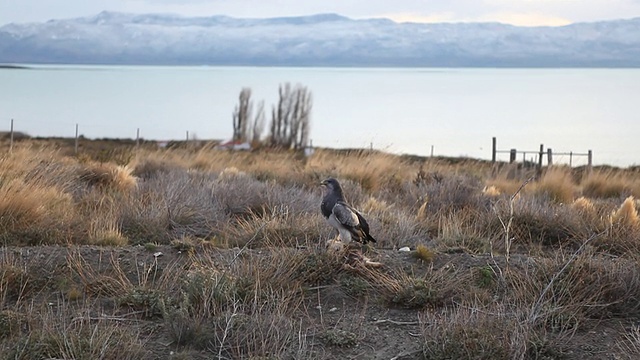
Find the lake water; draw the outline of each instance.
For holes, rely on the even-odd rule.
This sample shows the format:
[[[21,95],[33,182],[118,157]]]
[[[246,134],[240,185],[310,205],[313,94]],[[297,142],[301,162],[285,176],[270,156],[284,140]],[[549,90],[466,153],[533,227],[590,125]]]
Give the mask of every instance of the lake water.
[[[242,87],[251,87],[254,101],[265,100],[268,120],[271,106],[277,102],[278,85],[285,82],[304,84],[313,93],[313,103],[311,136],[314,145],[326,147],[370,147],[396,153],[431,154],[449,156],[466,156],[491,159],[491,137],[497,137],[498,149],[538,150],[541,143],[557,152],[593,153],[594,164],[632,165],[640,162],[640,69],[528,69],[332,68],[76,66],[37,66],[31,70],[0,70],[0,130],[8,130],[13,117],[15,129],[36,136],[74,136],[76,122],[80,133],[90,138],[103,137],[135,138],[137,128],[143,138],[160,140],[185,139],[187,131],[200,139],[226,139],[232,135],[231,115]],[[586,165],[586,157],[573,157],[573,165]],[[556,162],[568,162],[569,155],[555,157]],[[499,159],[508,160],[508,154],[500,154]]]

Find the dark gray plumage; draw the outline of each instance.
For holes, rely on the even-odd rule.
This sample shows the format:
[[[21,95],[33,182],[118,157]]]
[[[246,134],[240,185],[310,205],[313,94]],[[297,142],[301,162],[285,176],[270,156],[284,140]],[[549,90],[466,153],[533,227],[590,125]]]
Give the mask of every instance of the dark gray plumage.
[[[340,237],[343,242],[348,243],[353,240],[365,244],[368,242],[377,242],[369,233],[369,225],[362,215],[352,207],[346,203],[341,186],[337,180],[332,177],[321,182],[321,184],[325,189],[325,194],[321,204],[321,210],[323,215],[328,221],[331,226],[338,230]]]

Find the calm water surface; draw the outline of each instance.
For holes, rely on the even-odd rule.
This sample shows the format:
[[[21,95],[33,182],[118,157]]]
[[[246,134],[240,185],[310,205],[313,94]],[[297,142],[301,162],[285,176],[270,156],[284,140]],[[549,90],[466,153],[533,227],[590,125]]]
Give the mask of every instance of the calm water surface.
[[[640,163],[640,69],[420,69],[188,67],[50,66],[39,66],[31,70],[0,70],[0,130],[8,130],[11,118],[15,119],[15,130],[39,136],[73,136],[78,122],[81,134],[90,137],[135,137],[138,127],[143,138],[163,140],[185,138],[187,132],[201,139],[228,139],[232,132],[231,115],[242,87],[252,87],[254,103],[264,99],[269,119],[271,105],[276,103],[279,83],[289,82],[305,84],[313,94],[312,137],[314,145],[332,147],[372,147],[396,153],[430,154],[432,145],[436,155],[491,158],[491,137],[497,137],[499,149],[537,150],[541,144],[561,152],[594,150],[594,163],[624,166]],[[586,158],[575,157],[574,165],[586,164]],[[556,159],[568,162],[568,155]]]

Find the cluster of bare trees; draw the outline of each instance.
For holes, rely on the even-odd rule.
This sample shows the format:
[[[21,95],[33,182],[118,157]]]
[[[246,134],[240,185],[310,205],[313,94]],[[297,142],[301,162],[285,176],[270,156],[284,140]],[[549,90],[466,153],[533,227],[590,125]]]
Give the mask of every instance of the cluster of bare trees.
[[[265,129],[265,120],[264,101],[259,102],[255,116],[253,116],[253,102],[251,98],[251,88],[242,88],[239,97],[239,102],[236,106],[233,113],[233,140],[238,141],[249,142],[253,145],[263,144],[272,147],[291,149],[302,149],[308,145],[310,133],[310,118],[312,106],[312,97],[307,87],[300,85],[293,86],[289,83],[279,85],[279,97],[278,104],[272,106],[272,117],[267,138],[263,141],[262,136]]]
[[[243,88],[240,93],[239,98],[239,102],[236,106],[233,113],[233,140],[252,143],[260,142],[262,133],[264,132],[265,119],[264,106],[264,101],[259,102],[255,117],[252,117],[253,109],[253,102],[251,99],[251,88]]]

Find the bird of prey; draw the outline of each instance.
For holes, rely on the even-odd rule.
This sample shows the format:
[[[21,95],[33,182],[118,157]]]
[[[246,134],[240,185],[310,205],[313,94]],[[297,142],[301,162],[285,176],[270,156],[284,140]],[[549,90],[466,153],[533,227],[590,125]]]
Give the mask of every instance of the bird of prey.
[[[362,215],[352,207],[346,203],[341,186],[337,180],[333,178],[328,178],[320,183],[324,187],[325,193],[321,205],[321,211],[324,217],[328,220],[329,224],[337,230],[343,243],[348,243],[355,241],[364,244],[377,241],[369,234],[369,225]]]

